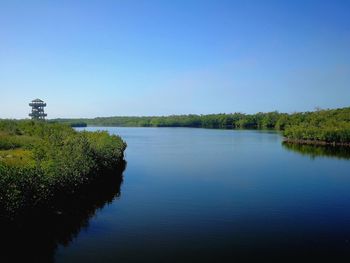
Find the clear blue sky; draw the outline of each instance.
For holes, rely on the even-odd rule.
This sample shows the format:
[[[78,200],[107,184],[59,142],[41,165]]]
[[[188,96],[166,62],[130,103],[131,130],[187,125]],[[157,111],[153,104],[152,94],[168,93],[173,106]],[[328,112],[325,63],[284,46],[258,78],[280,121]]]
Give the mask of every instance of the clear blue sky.
[[[127,115],[161,115],[198,113],[243,112],[250,113],[275,110],[286,112],[312,110],[316,107],[331,108],[350,106],[350,1],[313,1],[309,0],[253,1],[160,0],[70,1],[30,1],[0,0],[0,118],[26,118],[29,110],[28,101],[39,96],[48,103],[47,111],[50,118],[61,117],[85,117]]]

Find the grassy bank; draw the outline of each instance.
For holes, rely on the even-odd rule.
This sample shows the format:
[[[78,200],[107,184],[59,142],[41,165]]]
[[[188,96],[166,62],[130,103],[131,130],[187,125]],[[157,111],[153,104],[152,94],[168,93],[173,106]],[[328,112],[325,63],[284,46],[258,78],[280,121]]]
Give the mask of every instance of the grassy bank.
[[[126,145],[119,136],[112,136],[105,132],[77,132],[66,124],[51,124],[43,122],[23,121],[0,121],[0,212],[7,216],[13,216],[31,209],[50,206],[53,200],[59,196],[72,195],[106,172],[115,169],[123,163],[123,155]]]

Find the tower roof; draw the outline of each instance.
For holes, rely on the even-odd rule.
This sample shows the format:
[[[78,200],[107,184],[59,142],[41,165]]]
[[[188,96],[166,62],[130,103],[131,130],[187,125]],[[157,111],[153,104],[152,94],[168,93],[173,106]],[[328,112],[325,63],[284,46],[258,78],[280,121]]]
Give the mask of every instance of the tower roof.
[[[43,101],[37,98],[37,99],[32,100],[32,102],[43,102]]]

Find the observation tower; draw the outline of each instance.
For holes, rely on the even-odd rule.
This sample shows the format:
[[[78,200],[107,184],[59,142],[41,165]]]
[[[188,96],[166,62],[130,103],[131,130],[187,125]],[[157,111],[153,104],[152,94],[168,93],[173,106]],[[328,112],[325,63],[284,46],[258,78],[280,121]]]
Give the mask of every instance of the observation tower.
[[[30,114],[29,115],[32,119],[33,120],[45,120],[45,117],[48,115],[44,113],[44,107],[46,107],[46,103],[39,99],[35,99],[28,105],[32,107],[32,110]]]

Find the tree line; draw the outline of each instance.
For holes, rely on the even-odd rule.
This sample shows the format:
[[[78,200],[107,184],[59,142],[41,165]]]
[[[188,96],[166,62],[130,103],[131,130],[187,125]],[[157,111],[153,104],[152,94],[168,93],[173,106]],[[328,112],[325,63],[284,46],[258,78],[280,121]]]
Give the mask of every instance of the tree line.
[[[321,109],[310,112],[280,113],[276,111],[264,113],[260,112],[255,114],[233,113],[231,114],[187,115],[129,117],[102,117],[91,119],[57,119],[51,121],[67,123],[73,126],[105,126],[128,127],[190,127],[203,128],[226,129],[274,129],[283,131],[284,136],[290,141],[309,142],[321,142],[346,144],[350,143],[350,107],[345,108],[321,110]]]

